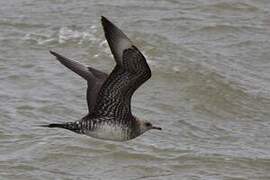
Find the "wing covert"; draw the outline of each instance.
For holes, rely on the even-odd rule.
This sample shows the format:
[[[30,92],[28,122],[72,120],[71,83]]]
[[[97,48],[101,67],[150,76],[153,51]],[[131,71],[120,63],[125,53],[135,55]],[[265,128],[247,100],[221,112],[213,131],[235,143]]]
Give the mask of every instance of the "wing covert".
[[[117,65],[101,87],[97,98],[97,102],[93,113],[97,116],[113,116],[122,117],[122,119],[128,118],[131,114],[131,98],[136,89],[142,85],[146,81],[151,77],[151,71],[144,57],[140,51],[134,46],[124,50],[123,55],[122,66]]]

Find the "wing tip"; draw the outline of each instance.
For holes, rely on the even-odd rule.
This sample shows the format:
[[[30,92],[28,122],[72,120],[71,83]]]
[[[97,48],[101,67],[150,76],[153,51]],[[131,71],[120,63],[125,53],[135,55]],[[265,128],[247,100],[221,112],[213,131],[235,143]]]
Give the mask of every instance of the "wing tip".
[[[113,54],[117,64],[121,65],[122,63],[122,55],[124,50],[130,48],[133,44],[131,41],[121,29],[120,29],[105,17],[103,16],[101,16],[101,21],[106,39],[108,43]]]
[[[101,22],[105,22],[109,20],[104,16],[101,16]]]
[[[54,56],[55,56],[58,61],[62,62],[63,59],[68,59],[63,56],[59,54],[52,50],[48,51]]]
[[[55,56],[57,57],[61,56],[59,54],[52,50],[49,50],[50,53]]]
[[[105,34],[109,33],[110,31],[112,33],[114,30],[116,26],[110,21],[105,17],[103,16],[101,16],[101,23],[103,27]]]
[[[116,26],[114,25],[112,25],[114,24],[105,17],[106,16],[101,16],[101,21],[103,28],[109,27],[108,28],[112,26]]]
[[[107,40],[114,39],[118,38],[125,39],[128,41],[132,44],[128,37],[127,37],[125,33],[109,20],[106,17],[102,16],[101,17],[101,21]]]

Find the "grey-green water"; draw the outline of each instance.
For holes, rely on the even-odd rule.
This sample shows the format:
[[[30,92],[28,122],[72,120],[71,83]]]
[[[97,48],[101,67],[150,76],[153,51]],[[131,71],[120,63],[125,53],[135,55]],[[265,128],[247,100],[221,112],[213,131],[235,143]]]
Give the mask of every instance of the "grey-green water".
[[[135,1],[117,0],[108,1],[102,0],[95,1],[85,0],[14,0],[8,1],[0,0],[0,179],[66,179],[148,179],[176,179],[187,180],[191,179],[218,180],[270,179],[270,2],[266,0],[180,0]],[[139,117],[150,121],[162,127],[163,131],[150,131],[132,141],[121,143],[99,140],[75,134],[66,130],[38,128],[38,124],[79,120],[87,111],[85,96],[86,86],[85,81],[55,60],[47,51],[52,50],[89,65],[110,73],[114,64],[100,24],[101,14],[118,24],[143,52],[147,58],[153,73],[152,78],[137,91],[132,102],[133,112]]]

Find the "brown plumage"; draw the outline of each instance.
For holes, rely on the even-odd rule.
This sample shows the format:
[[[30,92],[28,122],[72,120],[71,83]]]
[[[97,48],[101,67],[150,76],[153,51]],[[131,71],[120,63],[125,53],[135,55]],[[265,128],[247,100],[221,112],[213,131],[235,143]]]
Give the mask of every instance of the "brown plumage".
[[[144,56],[122,31],[112,23],[103,16],[101,19],[105,34],[107,40],[115,60],[116,65],[112,72],[108,75],[103,72],[93,68],[85,66],[52,51],[51,52],[61,63],[88,81],[87,98],[89,112],[87,116],[78,121],[59,124],[50,124],[46,127],[55,127],[68,129],[75,132],[88,135],[96,138],[109,140],[122,141],[132,139],[151,129],[156,129],[161,130],[161,128],[153,126],[149,122],[141,120],[134,116],[131,111],[131,98],[134,92],[146,81],[151,77],[151,71]]]

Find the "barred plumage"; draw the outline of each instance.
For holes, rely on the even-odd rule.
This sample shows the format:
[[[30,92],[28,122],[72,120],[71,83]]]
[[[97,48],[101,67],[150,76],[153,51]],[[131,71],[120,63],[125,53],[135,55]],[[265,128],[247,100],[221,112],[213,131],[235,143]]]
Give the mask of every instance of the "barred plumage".
[[[116,66],[109,75],[93,68],[85,66],[77,62],[51,51],[61,63],[87,80],[88,84],[87,94],[87,98],[89,113],[79,121],[60,124],[51,124],[47,127],[55,127],[68,129],[77,133],[88,135],[95,138],[119,141],[123,141],[135,138],[146,131],[152,129],[157,129],[161,130],[161,128],[152,126],[152,124],[139,119],[132,115],[131,110],[131,98],[136,89],[138,88],[151,77],[151,71],[143,55],[133,44],[123,32],[108,20],[104,17],[101,18],[106,38],[116,62]]]

